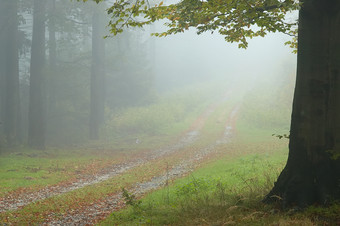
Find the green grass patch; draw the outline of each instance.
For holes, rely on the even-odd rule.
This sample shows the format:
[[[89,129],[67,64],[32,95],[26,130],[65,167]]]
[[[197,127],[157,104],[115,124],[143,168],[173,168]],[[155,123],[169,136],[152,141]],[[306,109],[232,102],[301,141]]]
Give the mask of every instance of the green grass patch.
[[[37,189],[44,186],[51,185],[74,178],[75,176],[85,170],[90,173],[98,167],[99,170],[108,160],[105,155],[101,155],[90,150],[68,150],[52,149],[44,151],[27,149],[19,149],[6,153],[0,155],[0,197],[3,196],[9,192],[19,189]]]
[[[60,195],[45,199],[29,204],[21,209],[0,213],[0,222],[9,222],[16,225],[21,225],[26,223],[35,225],[43,222],[50,217],[58,219],[59,217],[63,217],[63,214],[74,211],[78,211],[82,208],[86,208],[90,205],[104,198],[108,195],[118,192],[124,187],[129,187],[138,181],[149,181],[152,177],[165,173],[167,164],[172,165],[179,161],[178,158],[171,159],[152,161],[146,164],[141,165],[115,177],[102,182],[71,191]]]

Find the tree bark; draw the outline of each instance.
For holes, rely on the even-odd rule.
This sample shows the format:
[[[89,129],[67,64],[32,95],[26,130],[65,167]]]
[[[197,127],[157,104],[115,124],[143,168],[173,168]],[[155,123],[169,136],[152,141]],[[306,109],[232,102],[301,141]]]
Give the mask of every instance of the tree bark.
[[[45,63],[45,0],[34,0],[33,19],[33,25],[32,44],[31,53],[30,76],[30,89],[29,93],[30,97],[29,108],[29,121],[28,142],[29,146],[34,148],[43,149],[45,146],[45,122],[44,99],[43,91],[44,85],[44,80],[43,71]]]
[[[304,0],[299,15],[299,30],[297,75],[292,114],[288,161],[273,188],[263,201],[267,202],[280,201],[284,208],[292,206],[298,206],[302,207],[316,203],[326,204],[335,199],[340,199],[340,162],[336,155],[340,153],[340,2],[336,0]]]
[[[105,95],[105,50],[104,33],[105,23],[102,17],[103,12],[99,11],[98,5],[96,5],[94,10],[92,22],[92,56],[91,79],[91,87],[90,120],[90,126],[89,130],[90,134],[90,139],[99,139],[99,131],[100,127],[104,121]]]

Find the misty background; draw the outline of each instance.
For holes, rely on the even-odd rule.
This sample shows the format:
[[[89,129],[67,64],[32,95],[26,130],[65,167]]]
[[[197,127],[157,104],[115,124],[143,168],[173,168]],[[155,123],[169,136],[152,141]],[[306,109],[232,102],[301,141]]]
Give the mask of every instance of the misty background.
[[[257,121],[253,111],[244,110],[241,117],[258,127],[270,124],[288,132],[296,63],[296,56],[289,47],[283,44],[292,38],[283,34],[270,34],[264,38],[249,40],[249,49],[239,49],[236,43],[227,43],[220,35],[207,33],[197,36],[194,28],[185,33],[161,38],[151,37],[150,32],[164,30],[161,22],[141,29],[128,29],[118,36],[101,38],[109,34],[107,26],[109,18],[105,16],[105,3],[95,4],[90,2],[84,3],[65,0],[50,0],[42,14],[44,33],[43,50],[45,61],[39,61],[42,72],[42,106],[44,117],[42,124],[44,136],[44,146],[61,146],[79,144],[92,140],[102,140],[111,142],[122,137],[139,137],[148,133],[153,134],[161,133],[162,128],[171,126],[182,120],[186,120],[188,112],[199,112],[203,105],[215,96],[230,89],[243,95],[245,109],[257,108],[256,114],[271,114]],[[6,124],[8,120],[5,91],[1,95],[1,106],[0,147],[30,143],[29,127],[38,123],[30,121],[29,112],[32,93],[32,55],[33,15],[34,10],[33,1],[20,1],[17,8],[18,22],[17,44],[19,49],[18,60],[19,96],[20,101],[17,108],[19,118],[15,132],[7,133]],[[7,28],[6,24],[11,15],[2,14],[2,38]],[[93,118],[98,131],[91,132],[91,118],[92,114],[99,114]],[[1,73],[1,90],[6,90],[5,73]],[[95,76],[102,75],[103,81],[94,86]],[[176,111],[176,116],[167,115],[169,108]],[[0,42],[3,49],[8,44],[3,37]],[[99,90],[102,94],[96,97],[90,96]],[[101,108],[102,113],[92,113]],[[155,113],[147,113],[156,108]]]

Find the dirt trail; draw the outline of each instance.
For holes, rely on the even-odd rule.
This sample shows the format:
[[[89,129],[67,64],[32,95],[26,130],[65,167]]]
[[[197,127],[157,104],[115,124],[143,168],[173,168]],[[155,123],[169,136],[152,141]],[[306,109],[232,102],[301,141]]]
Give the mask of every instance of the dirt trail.
[[[0,198],[0,213],[10,210],[14,210],[34,202],[65,193],[91,185],[107,180],[123,173],[131,169],[141,165],[149,161],[157,159],[173,153],[195,142],[198,138],[200,129],[204,126],[204,123],[208,118],[217,108],[218,104],[214,103],[208,107],[206,111],[195,121],[187,132],[176,143],[166,147],[151,151],[141,158],[129,160],[130,161],[115,165],[113,167],[104,169],[96,175],[86,175],[88,174],[79,175],[77,181],[68,184],[49,186],[34,192],[27,192],[20,194],[16,194],[14,195],[10,194],[4,197]]]
[[[239,110],[239,106],[236,106],[231,112],[225,127],[223,135],[214,143],[197,151],[191,156],[183,160],[177,165],[168,170],[165,174],[154,177],[150,180],[142,183],[137,183],[129,189],[136,197],[140,197],[149,191],[154,190],[166,185],[171,180],[185,175],[192,171],[196,165],[215,150],[216,145],[223,143],[228,143],[232,138],[237,114]],[[118,210],[124,206],[121,193],[110,195],[92,205],[81,209],[74,212],[70,212],[63,215],[62,219],[47,221],[42,225],[92,225],[101,221],[111,213]]]
[[[177,143],[157,150],[152,151],[137,159],[133,159],[106,169],[95,175],[80,175],[78,181],[64,185],[60,185],[50,186],[34,192],[27,192],[15,197],[10,195],[0,199],[0,212],[17,209],[36,201],[42,200],[47,198],[65,193],[110,179],[129,170],[153,160],[167,157],[194,143],[198,139],[200,131],[203,127],[206,121],[216,109],[221,104],[225,102],[230,93],[228,91],[221,99],[210,105],[207,109],[193,124]],[[224,133],[219,140],[209,146],[196,151],[194,155],[182,160],[179,164],[168,170],[166,174],[152,178],[150,181],[135,184],[131,189],[138,197],[149,191],[160,187],[169,180],[182,176],[192,170],[198,162],[202,161],[209,154],[214,151],[214,147],[220,143],[225,143],[229,142],[233,133],[236,116],[239,108],[235,107],[231,113],[226,124]],[[75,210],[62,216],[62,220],[53,220],[53,216],[43,224],[48,225],[85,225],[92,224],[102,219],[110,213],[122,206],[121,194],[110,195],[90,206],[86,206],[81,210]]]

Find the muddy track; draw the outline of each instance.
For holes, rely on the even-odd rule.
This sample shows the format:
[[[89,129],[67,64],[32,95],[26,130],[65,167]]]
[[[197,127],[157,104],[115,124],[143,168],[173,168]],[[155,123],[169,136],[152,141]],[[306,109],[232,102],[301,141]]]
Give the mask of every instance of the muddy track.
[[[226,101],[229,91],[225,96],[208,107],[206,111],[202,114],[184,135],[175,144],[156,150],[147,153],[141,158],[136,158],[103,170],[95,175],[80,175],[75,182],[64,185],[60,185],[50,186],[34,192],[27,192],[15,197],[9,195],[0,199],[0,212],[22,208],[30,203],[65,193],[91,185],[105,181],[150,161],[165,158],[192,144],[198,139],[200,130],[203,128],[205,122],[218,106]],[[186,174],[192,170],[198,162],[202,161],[205,157],[214,151],[214,148],[217,144],[229,142],[233,133],[234,127],[234,123],[239,108],[235,106],[229,117],[226,124],[224,133],[219,140],[212,144],[195,152],[193,155],[183,160],[177,165],[168,170],[167,174],[154,177],[149,181],[141,183],[137,183],[129,189],[139,196],[149,191],[160,187],[169,180]],[[92,205],[84,207],[82,210],[77,210],[67,213],[62,216],[62,220],[57,220],[52,216],[43,224],[48,225],[85,225],[92,224],[102,219],[110,213],[122,206],[120,193],[105,197]]]

